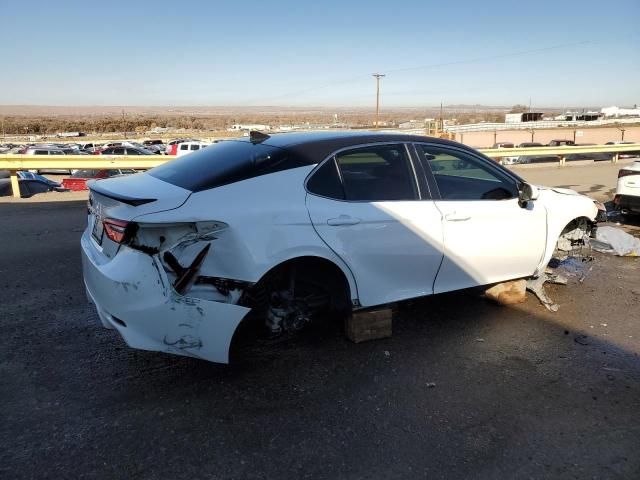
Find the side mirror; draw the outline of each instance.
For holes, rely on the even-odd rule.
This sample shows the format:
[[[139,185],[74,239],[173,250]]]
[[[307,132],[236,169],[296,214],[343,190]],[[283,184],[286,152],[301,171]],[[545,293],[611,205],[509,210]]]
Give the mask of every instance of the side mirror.
[[[535,200],[539,198],[539,192],[538,188],[534,185],[527,183],[523,183],[520,189],[519,194],[519,198],[520,204],[524,206],[527,202]]]

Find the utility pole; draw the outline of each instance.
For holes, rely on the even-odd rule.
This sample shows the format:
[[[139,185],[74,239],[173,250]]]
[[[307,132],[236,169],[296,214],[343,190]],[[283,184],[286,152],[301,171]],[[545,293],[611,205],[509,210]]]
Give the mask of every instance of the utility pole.
[[[438,135],[442,133],[443,131],[443,103],[441,100],[440,109],[439,130]]]
[[[376,78],[376,108],[375,125],[375,129],[379,129],[379,103],[380,89],[379,87],[380,83],[380,79],[385,77],[387,75],[383,74],[380,74],[376,73],[371,75]]]

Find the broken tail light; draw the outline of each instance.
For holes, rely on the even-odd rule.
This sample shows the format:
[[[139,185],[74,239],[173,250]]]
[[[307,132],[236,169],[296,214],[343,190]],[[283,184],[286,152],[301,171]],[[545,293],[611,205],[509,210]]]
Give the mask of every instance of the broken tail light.
[[[618,178],[621,178],[626,176],[635,175],[640,175],[640,171],[631,170],[621,169],[618,173]]]
[[[110,218],[105,218],[103,221],[104,232],[108,238],[116,243],[121,244],[125,243],[132,237],[133,229],[136,225],[134,223]]]

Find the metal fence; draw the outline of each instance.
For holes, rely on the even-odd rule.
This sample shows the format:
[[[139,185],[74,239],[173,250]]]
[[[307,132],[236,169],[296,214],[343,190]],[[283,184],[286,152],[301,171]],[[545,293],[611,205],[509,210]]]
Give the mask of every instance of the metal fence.
[[[28,170],[61,169],[67,170],[80,169],[148,169],[162,164],[177,157],[174,156],[149,155],[141,156],[72,155],[35,156],[31,155],[5,155],[0,155],[0,170],[8,170],[10,174],[13,196],[19,199],[20,195],[17,172]],[[564,166],[568,155],[604,153],[612,154],[611,162],[616,163],[621,153],[630,152],[640,152],[640,144],[618,144],[612,145],[576,146],[564,147],[544,147],[497,149],[479,149],[479,151],[491,158],[497,159],[505,157],[513,157],[558,156],[558,166]]]
[[[621,118],[619,119],[612,119],[588,121],[561,121],[549,120],[526,122],[502,123],[488,123],[490,122],[481,123],[458,125],[445,125],[443,128],[445,132],[452,133],[462,133],[484,131],[523,130],[555,128],[574,128],[604,126],[627,125],[640,125],[640,121],[636,118],[627,119]]]

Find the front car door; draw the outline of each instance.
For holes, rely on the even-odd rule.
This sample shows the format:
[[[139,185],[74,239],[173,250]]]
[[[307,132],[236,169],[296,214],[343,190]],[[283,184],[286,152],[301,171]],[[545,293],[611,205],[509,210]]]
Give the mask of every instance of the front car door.
[[[348,265],[356,281],[361,306],[371,306],[426,295],[433,293],[433,283],[442,259],[442,231],[441,216],[426,190],[417,179],[415,167],[404,143],[369,145],[342,150],[317,167],[307,180],[307,205],[314,228],[326,244]]]
[[[518,197],[518,182],[511,176],[490,160],[459,148],[439,145],[415,144],[431,187],[439,196],[435,203],[442,214],[444,234],[444,259],[434,285],[434,293],[437,293],[531,276],[543,257],[546,243],[546,211],[542,205],[532,201],[521,207]]]

